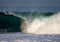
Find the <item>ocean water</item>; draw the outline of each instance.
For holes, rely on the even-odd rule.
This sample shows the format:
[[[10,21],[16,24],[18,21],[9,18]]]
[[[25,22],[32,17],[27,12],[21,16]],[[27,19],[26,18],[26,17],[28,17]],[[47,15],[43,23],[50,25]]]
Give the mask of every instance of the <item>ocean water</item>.
[[[7,13],[1,12],[0,13],[0,33],[4,33],[8,32],[6,33],[11,32],[21,32],[21,26],[23,19],[19,18],[18,17],[11,14],[12,13],[5,12]],[[12,15],[9,15],[10,14]]]
[[[40,35],[36,34],[28,34],[24,33],[26,34],[22,33],[15,33],[11,34],[13,33],[9,33],[7,34],[0,34],[0,42],[60,42],[60,35],[56,34],[51,34],[53,35],[47,34],[38,34]]]
[[[14,32],[12,33],[17,32],[29,33],[36,34],[60,34],[60,25],[59,27],[60,23],[60,18],[59,20],[60,16],[60,12],[55,13],[49,12],[42,12],[44,13],[38,12],[11,12],[5,11],[1,11],[0,14],[0,32],[4,33],[5,32],[9,33],[10,32]],[[22,25],[23,21],[23,20],[28,21],[26,23],[27,25],[26,26]]]
[[[5,11],[1,11],[0,14],[0,42],[60,42],[60,12],[54,13],[48,13],[50,12],[46,13],[34,12],[11,12]],[[24,19],[28,22],[25,23],[27,23],[26,27],[24,26],[21,27],[22,23],[23,18]],[[24,28],[24,29],[21,28],[25,27]],[[2,13],[4,14],[1,14]]]

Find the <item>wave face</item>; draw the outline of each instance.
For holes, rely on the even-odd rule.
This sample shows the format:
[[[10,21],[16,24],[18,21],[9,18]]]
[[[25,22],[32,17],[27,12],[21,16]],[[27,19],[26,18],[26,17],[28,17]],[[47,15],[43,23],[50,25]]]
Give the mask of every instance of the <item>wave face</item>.
[[[6,11],[1,11],[0,14],[0,33],[4,33],[8,32],[6,33],[11,32],[21,32],[22,30],[21,31],[21,26],[23,19],[16,16],[14,16],[14,14],[10,12],[10,13]]]
[[[11,12],[5,11],[1,11],[0,14],[0,32],[21,32],[26,33],[39,34],[60,34],[60,25],[59,27],[60,23],[60,12],[58,13],[51,13],[47,12],[47,13],[33,12]],[[26,26],[22,25],[23,21],[23,20],[28,21],[26,23],[27,25]]]

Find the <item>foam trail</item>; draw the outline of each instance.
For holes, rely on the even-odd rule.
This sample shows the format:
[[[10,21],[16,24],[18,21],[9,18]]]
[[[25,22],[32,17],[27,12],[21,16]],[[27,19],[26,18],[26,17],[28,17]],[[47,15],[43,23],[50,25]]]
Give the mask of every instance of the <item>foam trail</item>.
[[[44,18],[42,21],[39,19],[35,18],[33,22],[31,24],[27,29],[27,31],[26,29],[27,33],[40,34],[60,34],[60,12],[48,18]]]

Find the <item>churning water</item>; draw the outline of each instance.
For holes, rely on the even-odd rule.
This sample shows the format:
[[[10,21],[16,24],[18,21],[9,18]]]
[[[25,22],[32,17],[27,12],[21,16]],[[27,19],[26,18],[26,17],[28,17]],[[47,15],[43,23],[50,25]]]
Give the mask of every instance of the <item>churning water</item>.
[[[28,24],[27,27],[24,27],[24,30],[22,29],[23,32],[25,33],[32,33],[32,34],[60,34],[60,12],[57,13],[40,13],[40,12],[13,12],[13,13],[12,12],[8,12],[8,14],[7,13],[5,13],[5,11],[4,12],[6,15],[10,15],[13,14],[15,17],[19,17],[19,18],[25,19],[27,22],[26,23]],[[16,28],[18,27],[19,28],[21,27],[17,25],[21,23],[16,24],[17,26]],[[14,21],[11,21],[11,23]],[[12,18],[14,20],[14,18]],[[18,20],[19,21],[19,19]],[[17,19],[16,19],[17,20]],[[17,23],[17,22],[16,23]],[[15,27],[15,26],[14,27]],[[11,27],[12,28],[12,27]]]

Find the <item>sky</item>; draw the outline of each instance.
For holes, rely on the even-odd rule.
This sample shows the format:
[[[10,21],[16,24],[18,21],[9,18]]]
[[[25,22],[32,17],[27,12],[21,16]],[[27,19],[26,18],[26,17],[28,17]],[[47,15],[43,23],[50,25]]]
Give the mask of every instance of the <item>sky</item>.
[[[34,12],[56,12],[60,11],[60,0],[0,0],[0,10],[4,10],[13,11],[25,12],[29,11]]]

